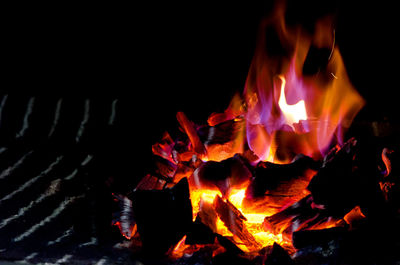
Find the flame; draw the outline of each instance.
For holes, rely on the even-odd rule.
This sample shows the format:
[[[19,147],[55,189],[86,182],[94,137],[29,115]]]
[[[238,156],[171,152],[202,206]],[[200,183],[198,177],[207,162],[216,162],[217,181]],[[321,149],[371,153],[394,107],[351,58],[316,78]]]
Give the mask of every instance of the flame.
[[[278,103],[280,108],[284,115],[285,116],[286,124],[293,125],[294,123],[298,123],[301,120],[306,120],[307,118],[305,104],[304,100],[299,100],[296,104],[292,105],[288,105],[286,100],[285,93],[285,89],[286,81],[284,77],[280,76],[279,77],[282,81],[280,97]]]
[[[261,21],[259,39],[246,81],[243,94],[235,96],[224,113],[214,113],[208,118],[209,136],[214,134],[215,127],[226,121],[235,121],[235,138],[226,143],[214,145],[202,142],[195,125],[181,111],[177,116],[178,121],[190,142],[185,153],[174,156],[173,149],[175,144],[169,135],[164,135],[163,144],[153,145],[153,152],[171,162],[191,160],[194,168],[189,182],[194,221],[200,213],[202,208],[210,207],[210,212],[217,197],[236,208],[234,214],[238,214],[246,229],[253,238],[247,242],[228,229],[229,218],[222,220],[214,213],[204,213],[206,221],[215,223],[207,224],[213,232],[233,239],[238,247],[247,252],[256,251],[276,243],[290,247],[291,243],[284,231],[289,225],[292,232],[298,229],[319,229],[338,226],[341,221],[336,218],[317,219],[317,214],[304,224],[293,222],[289,218],[282,221],[281,227],[269,229],[265,217],[276,213],[309,193],[306,189],[312,175],[296,183],[296,187],[288,200],[274,201],[273,196],[267,196],[250,201],[251,205],[245,199],[248,182],[235,186],[231,178],[224,180],[224,186],[230,191],[222,193],[218,188],[202,187],[195,170],[198,165],[193,162],[202,163],[206,161],[221,161],[239,153],[245,156],[247,151],[253,157],[247,162],[255,164],[260,161],[270,161],[276,163],[286,163],[292,160],[295,155],[300,153],[319,159],[324,156],[332,145],[342,145],[344,133],[365,102],[352,85],[347,75],[344,63],[335,40],[335,32],[331,17],[327,16],[317,21],[312,34],[302,28],[288,26],[285,21],[285,6],[278,3],[272,16]],[[180,257],[190,247],[185,244],[186,235],[173,249],[173,253]],[[360,218],[364,215],[356,209],[344,218],[349,222],[354,219]],[[319,53],[321,58],[313,69],[312,53]],[[388,172],[391,166],[384,157],[384,161]]]
[[[246,146],[258,157],[253,163],[260,161],[271,161],[277,163],[287,163],[297,154],[301,153],[318,159],[322,157],[332,144],[342,144],[343,134],[350,125],[355,116],[364,104],[364,100],[354,88],[347,75],[341,55],[335,41],[335,33],[331,17],[323,18],[315,24],[314,36],[299,27],[290,27],[285,24],[285,6],[278,4],[272,16],[262,21],[260,28],[260,38],[249,71],[242,97],[236,95],[225,112],[211,115],[208,122],[211,127],[230,119],[242,119],[244,128],[230,144],[221,147],[207,146],[208,155],[200,158],[204,161],[214,160],[218,161],[233,156],[234,152],[243,153]],[[264,247],[274,243],[291,244],[283,238],[281,231],[273,233],[263,230],[264,218],[273,214],[280,210],[268,207],[268,197],[253,207],[243,207],[246,187],[230,187],[229,194],[223,194],[218,190],[195,185],[190,189],[195,219],[200,210],[200,204],[205,203],[212,204],[217,195],[234,205],[244,217],[245,228],[253,235],[258,245]],[[309,54],[316,51],[325,51],[325,62],[316,71],[307,70]],[[224,236],[235,237],[223,222],[217,217],[214,231]],[[336,226],[338,220],[332,219],[313,226],[321,228]],[[252,247],[235,238],[240,248],[245,251],[252,251]],[[306,196],[305,187],[303,192],[294,195],[297,199]],[[267,47],[275,41],[280,44],[273,46],[272,51]],[[269,36],[266,32],[273,32],[274,39]],[[276,205],[281,209],[288,205]]]
[[[277,5],[274,15],[262,21],[260,28],[260,34],[255,53],[247,78],[243,95],[247,110],[244,114],[247,122],[246,126],[247,142],[251,150],[263,161],[290,160],[292,150],[287,150],[280,159],[276,154],[276,147],[289,138],[295,151],[318,158],[324,155],[331,144],[343,143],[343,134],[365,102],[349,81],[338,46],[335,42],[335,32],[331,17],[322,18],[315,24],[314,35],[310,36],[308,32],[299,27],[288,27],[285,22],[285,10],[284,5]],[[319,67],[315,73],[303,73],[311,60],[309,54],[316,51],[325,51],[324,64]],[[273,46],[272,53],[267,47]]]
[[[245,127],[229,145],[217,146],[206,146],[207,155],[200,158],[204,161],[214,160],[220,161],[243,151],[246,146],[259,158],[254,161],[271,161],[277,163],[287,163],[297,154],[301,153],[318,159],[322,157],[332,144],[342,144],[343,134],[350,125],[355,116],[364,104],[364,100],[351,84],[346,72],[343,61],[335,41],[335,33],[331,17],[323,18],[315,24],[314,36],[299,27],[292,28],[286,25],[284,6],[278,4],[273,16],[262,21],[260,28],[260,38],[249,71],[242,97],[236,95],[225,112],[211,115],[208,122],[211,127],[230,119],[241,119]],[[268,246],[274,243],[291,245],[283,238],[281,231],[264,231],[263,224],[265,217],[275,213],[288,205],[277,205],[278,208],[267,207],[269,198],[262,198],[259,204],[248,207],[243,207],[246,185],[239,187],[230,187],[229,194],[223,194],[218,190],[193,184],[190,192],[195,219],[203,203],[212,204],[217,195],[234,205],[244,217],[245,228],[251,233],[259,246]],[[308,73],[304,69],[310,53],[318,49],[326,51],[325,65],[320,66],[317,71]],[[214,231],[222,235],[232,237],[238,242],[238,247],[245,251],[251,251],[255,249],[237,239],[222,221],[217,217]],[[312,228],[324,228],[336,226],[338,219],[330,219],[316,225]],[[276,41],[280,44],[272,52],[267,48],[270,42]],[[298,200],[307,194],[305,182],[303,191],[294,195]],[[274,32],[275,39],[269,39],[265,32]],[[191,133],[190,142],[194,142],[195,134]]]

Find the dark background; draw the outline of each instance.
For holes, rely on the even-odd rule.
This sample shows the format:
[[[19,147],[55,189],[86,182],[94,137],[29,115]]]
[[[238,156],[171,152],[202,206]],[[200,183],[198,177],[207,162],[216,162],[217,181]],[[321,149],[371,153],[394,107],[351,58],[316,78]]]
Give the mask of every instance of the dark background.
[[[116,4],[94,4],[29,6],[23,5],[3,8],[1,43],[1,93],[17,93],[50,97],[119,98],[126,125],[120,132],[119,144],[116,148],[120,162],[120,172],[126,172],[126,176],[143,176],[150,166],[151,145],[159,139],[164,131],[175,131],[178,126],[175,116],[177,111],[183,111],[195,122],[204,123],[211,112],[224,111],[235,92],[242,91],[255,46],[258,24],[262,16],[271,10],[271,1],[246,3],[206,3],[198,1],[187,3],[155,3],[122,5]],[[309,23],[318,14],[326,12],[337,12],[336,38],[352,82],[367,101],[367,105],[360,115],[365,119],[373,120],[387,117],[397,121],[398,53],[398,15],[392,2],[348,1],[290,1],[290,11],[300,23]]]

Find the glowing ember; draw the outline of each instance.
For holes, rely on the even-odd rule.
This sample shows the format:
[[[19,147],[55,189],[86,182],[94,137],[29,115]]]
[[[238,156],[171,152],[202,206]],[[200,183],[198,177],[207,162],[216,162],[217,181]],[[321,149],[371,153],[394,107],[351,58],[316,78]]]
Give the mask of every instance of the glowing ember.
[[[245,195],[245,188],[241,189],[233,189],[230,194],[227,200],[235,206],[246,219],[244,223],[247,229],[254,237],[259,244],[263,247],[271,245],[275,242],[281,244],[291,244],[283,241],[281,233],[276,235],[272,233],[264,231],[262,226],[264,219],[267,215],[264,213],[259,213],[247,212],[245,208],[242,207],[242,203],[244,199]],[[196,218],[200,208],[200,204],[207,202],[211,204],[215,200],[216,196],[221,196],[221,192],[217,190],[200,189],[196,189],[191,192],[191,197],[193,208],[194,215],[194,219]],[[221,219],[217,217],[216,224],[216,232],[224,236],[234,236],[229,230]],[[248,246],[242,244],[238,244],[238,247],[245,251],[249,251]],[[239,242],[241,241],[237,239]]]

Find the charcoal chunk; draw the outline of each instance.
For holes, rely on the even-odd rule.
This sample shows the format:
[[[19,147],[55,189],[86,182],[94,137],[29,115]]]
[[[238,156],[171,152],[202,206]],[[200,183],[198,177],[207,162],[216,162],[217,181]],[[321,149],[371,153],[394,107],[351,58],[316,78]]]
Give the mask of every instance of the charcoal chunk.
[[[188,179],[184,178],[170,189],[158,190],[137,190],[133,192],[131,196],[133,211],[140,237],[143,244],[143,250],[146,252],[162,255],[172,246],[176,244],[189,230],[192,223],[192,208],[189,193]]]
[[[289,255],[279,244],[275,243],[274,243],[271,249],[266,254],[266,258],[264,264],[267,265],[294,265],[293,261]]]

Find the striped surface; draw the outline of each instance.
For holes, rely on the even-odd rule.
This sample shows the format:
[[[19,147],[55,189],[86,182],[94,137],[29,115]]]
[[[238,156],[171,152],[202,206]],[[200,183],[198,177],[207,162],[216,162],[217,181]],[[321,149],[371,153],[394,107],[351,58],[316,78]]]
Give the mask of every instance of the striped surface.
[[[115,149],[113,140],[116,135],[115,128],[118,117],[118,99],[64,98],[26,97],[19,95],[1,95],[0,100],[0,262],[20,261],[36,264],[111,264],[136,264],[129,260],[129,251],[120,247],[122,239],[110,226],[112,207],[111,188],[107,183],[112,179],[113,161],[111,152]]]

